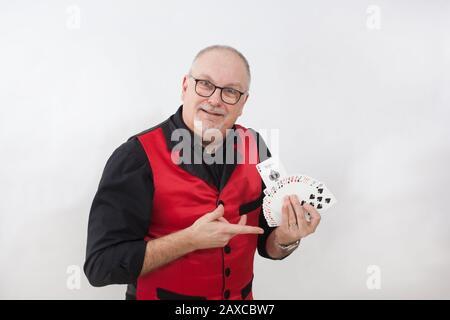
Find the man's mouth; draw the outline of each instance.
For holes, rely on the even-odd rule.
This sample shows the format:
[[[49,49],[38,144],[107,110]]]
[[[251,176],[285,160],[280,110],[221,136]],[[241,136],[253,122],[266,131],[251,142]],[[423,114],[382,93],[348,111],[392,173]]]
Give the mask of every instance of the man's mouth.
[[[209,111],[203,108],[200,108],[200,110],[209,115],[210,115],[218,117],[220,117],[224,115],[220,113],[214,113],[216,112]]]

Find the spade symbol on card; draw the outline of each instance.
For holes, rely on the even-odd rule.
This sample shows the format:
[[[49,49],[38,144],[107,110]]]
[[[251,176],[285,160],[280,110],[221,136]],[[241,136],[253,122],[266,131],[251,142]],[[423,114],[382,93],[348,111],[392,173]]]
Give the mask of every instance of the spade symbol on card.
[[[270,173],[269,177],[271,181],[277,181],[280,177],[280,173],[274,170],[271,170]]]

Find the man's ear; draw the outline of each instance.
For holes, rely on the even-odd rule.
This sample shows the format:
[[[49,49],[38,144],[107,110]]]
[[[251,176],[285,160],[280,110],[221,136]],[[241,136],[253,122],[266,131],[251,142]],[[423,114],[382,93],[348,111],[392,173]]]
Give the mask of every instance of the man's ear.
[[[246,94],[244,99],[245,99],[243,104],[242,107],[241,107],[238,115],[241,116],[242,114],[243,109],[248,99],[249,95],[248,93]]]
[[[188,84],[188,75],[185,75],[182,80],[182,88],[181,97],[182,101],[184,101],[184,97],[186,93]]]

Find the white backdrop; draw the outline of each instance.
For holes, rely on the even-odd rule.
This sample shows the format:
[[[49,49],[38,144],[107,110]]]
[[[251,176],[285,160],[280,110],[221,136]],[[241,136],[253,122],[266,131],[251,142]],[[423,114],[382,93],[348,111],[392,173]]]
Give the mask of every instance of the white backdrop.
[[[180,103],[181,80],[196,52],[207,45],[224,44],[235,46],[248,57],[253,73],[251,94],[239,123],[257,129],[280,129],[280,155],[289,173],[304,173],[324,181],[338,199],[338,205],[325,214],[316,233],[303,241],[300,249],[284,261],[271,261],[258,257],[255,262],[254,297],[260,299],[359,298],[363,299],[424,298],[450,298],[450,212],[446,204],[450,174],[450,129],[447,123],[450,115],[450,2],[445,0],[385,1],[380,0],[254,1],[14,1],[0,0],[0,298],[124,299],[124,286],[91,288],[81,270],[84,261],[88,213],[104,166],[112,151],[130,136],[160,122],[174,112]]]

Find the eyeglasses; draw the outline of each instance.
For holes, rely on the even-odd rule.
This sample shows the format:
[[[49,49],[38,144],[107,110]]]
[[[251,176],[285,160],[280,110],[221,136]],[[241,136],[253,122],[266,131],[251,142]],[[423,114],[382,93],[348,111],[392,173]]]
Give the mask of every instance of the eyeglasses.
[[[227,87],[220,87],[215,85],[208,80],[198,79],[189,74],[192,79],[194,79],[196,83],[195,88],[196,93],[200,96],[204,97],[208,97],[212,96],[217,89],[221,89],[221,97],[222,101],[229,105],[233,105],[237,103],[245,92],[242,92],[233,88]]]

